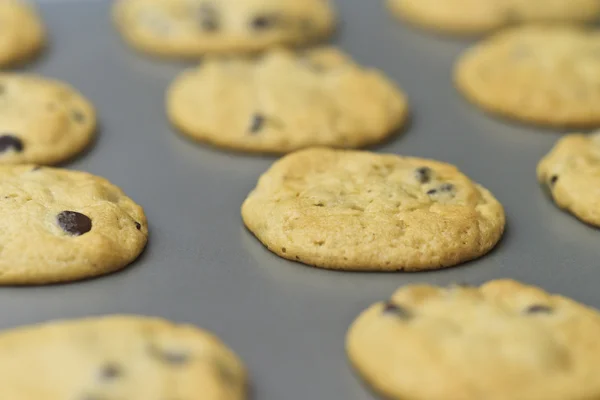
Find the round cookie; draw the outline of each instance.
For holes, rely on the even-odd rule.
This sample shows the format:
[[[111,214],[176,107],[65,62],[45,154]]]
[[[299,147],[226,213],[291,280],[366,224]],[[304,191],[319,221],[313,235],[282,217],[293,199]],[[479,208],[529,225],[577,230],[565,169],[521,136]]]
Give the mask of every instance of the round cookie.
[[[134,0],[119,0],[114,7],[114,20],[123,37],[133,46],[142,51],[156,55],[176,57],[194,58],[210,53],[245,53],[261,51],[275,45],[295,46],[307,44],[329,36],[333,31],[335,24],[335,16],[328,0]]]
[[[556,127],[600,125],[600,33],[571,27],[528,26],[509,30],[493,36],[467,51],[458,62],[455,72],[455,84],[468,99],[482,108],[492,113],[527,122]]]
[[[125,195],[120,189],[104,179],[87,173],[27,165],[14,166],[0,166],[0,254],[0,285],[14,285],[39,284],[71,281],[106,274],[123,268],[134,260],[143,250],[147,241],[148,231],[147,221],[142,208]]]
[[[238,357],[213,335],[190,325],[177,325],[161,319],[135,316],[107,316],[80,320],[60,321],[6,331],[0,335],[0,372],[2,376],[2,392],[4,398],[14,400],[51,399],[95,400],[103,399],[156,400],[185,399],[222,400],[245,400],[246,371]]]
[[[383,141],[399,129],[407,118],[407,104],[404,94],[380,72],[359,66],[336,48],[321,48],[298,54],[282,49],[275,49],[256,59],[239,58],[235,59],[209,58],[197,68],[185,72],[172,84],[167,96],[167,112],[173,124],[185,134],[195,139],[225,148],[250,152],[283,153],[315,145],[354,148]]]
[[[549,294],[540,289],[509,280],[487,282],[481,287],[455,286],[447,289],[426,285],[409,286],[398,290],[389,301],[375,304],[362,313],[352,325],[347,336],[347,353],[356,370],[376,391],[391,399],[406,400],[507,400],[579,400],[600,398],[600,384],[597,367],[600,356],[600,316],[597,311],[564,297]]]
[[[465,35],[479,34],[517,23],[545,22],[564,23],[583,23],[595,21],[600,17],[600,3],[596,0],[387,0],[389,9],[399,18],[404,19],[428,29],[454,34]]]
[[[452,165],[430,160],[357,151],[314,148],[301,151],[288,155],[276,162],[259,180],[257,187],[249,194],[242,207],[242,217],[249,230],[269,249],[281,257],[324,268],[346,270],[381,271],[404,270],[409,271],[435,269],[452,266],[481,256],[493,248],[502,236],[505,220],[503,208],[490,192],[473,182]]]
[[[70,159],[84,150],[93,139],[96,126],[96,119],[94,107],[80,94],[67,84],[33,75],[9,74],[0,74],[0,164],[21,164],[25,163],[46,164],[54,164]]]
[[[538,181],[548,187],[549,192],[558,206],[568,211],[584,222],[600,227],[600,133],[595,133],[591,135],[575,134],[567,135],[560,140],[548,155],[539,162],[537,170]]]
[[[2,0],[0,3],[0,27],[2,27],[2,32],[0,35],[0,66],[6,66],[23,63],[38,54],[45,44],[45,29],[35,9],[27,2],[20,0]]]

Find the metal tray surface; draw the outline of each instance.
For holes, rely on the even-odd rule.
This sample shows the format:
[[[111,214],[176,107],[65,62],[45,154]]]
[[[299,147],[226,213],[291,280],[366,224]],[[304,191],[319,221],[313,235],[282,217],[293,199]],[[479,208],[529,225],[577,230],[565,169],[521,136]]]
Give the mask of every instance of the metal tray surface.
[[[270,253],[244,228],[238,211],[243,200],[275,158],[232,154],[195,144],[173,133],[164,114],[163,93],[175,76],[190,64],[162,61],[139,55],[123,44],[110,22],[110,1],[38,1],[53,41],[45,57],[26,69],[72,83],[96,104],[101,125],[98,141],[88,153],[65,166],[102,175],[121,187],[146,210],[151,230],[149,245],[141,258],[124,272],[80,283],[26,288],[0,288],[0,330],[49,320],[117,313],[151,315],[192,323],[216,333],[242,357],[251,375],[255,400],[367,400],[376,398],[356,377],[347,362],[343,344],[347,327],[364,307],[387,297],[400,285],[422,282],[444,285],[459,281],[477,284],[494,278],[511,277],[566,295],[600,308],[598,248],[600,233],[557,209],[536,182],[535,168],[538,161],[552,146],[561,134],[508,123],[489,117],[465,102],[453,87],[451,76],[454,60],[470,42],[432,35],[393,20],[380,2],[359,0],[336,0],[342,26],[334,42],[362,63],[382,69],[405,89],[412,107],[413,123],[405,133],[376,151],[435,158],[455,164],[471,177],[489,188],[506,208],[508,223],[506,235],[495,251],[481,259],[456,268],[426,273],[350,273],[321,270],[283,260]]]

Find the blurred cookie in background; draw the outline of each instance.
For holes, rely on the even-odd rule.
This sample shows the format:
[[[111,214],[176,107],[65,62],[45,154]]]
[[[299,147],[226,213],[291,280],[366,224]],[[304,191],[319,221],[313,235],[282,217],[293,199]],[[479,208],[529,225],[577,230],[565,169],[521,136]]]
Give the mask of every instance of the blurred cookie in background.
[[[455,68],[455,84],[467,99],[490,113],[524,122],[558,128],[571,127],[595,127],[600,125],[600,32],[592,29],[560,26],[531,25],[510,29],[496,34],[484,40],[465,52],[459,59]]]
[[[559,140],[554,147],[538,164],[537,173],[539,182],[545,186],[558,207],[566,210],[581,220],[589,224],[600,227],[600,132],[587,135],[577,133],[568,135]]]
[[[81,94],[68,84],[58,81],[31,74],[4,73],[0,75],[0,164],[15,164],[30,163],[47,165],[63,162],[72,158],[83,152],[94,140],[96,128],[96,113],[93,105]]]
[[[407,119],[408,108],[405,96],[397,86],[380,71],[359,66],[343,53],[335,48],[328,47],[310,50],[300,54],[284,49],[272,50],[256,58],[207,58],[199,67],[186,71],[175,80],[167,93],[167,112],[172,122],[178,129],[191,138],[220,147],[242,151],[264,153],[285,153],[314,145],[353,148],[381,142],[397,132]]]
[[[575,23],[587,23],[595,21],[600,17],[600,2],[596,0],[387,0],[388,7],[397,17],[428,29],[445,33],[464,35],[472,35],[485,33],[509,25],[536,22]]]
[[[0,40],[0,67],[11,66],[21,64],[34,58],[41,50],[44,46],[46,41],[46,32],[40,17],[34,7],[28,2],[20,0],[2,0],[0,3],[0,25],[1,29]]]
[[[336,23],[334,13],[328,0],[134,0],[118,0],[114,6],[114,20],[123,37],[133,46],[142,51],[162,56],[196,58],[209,53],[248,53],[261,51],[276,45],[289,46],[297,46],[309,44],[326,38],[333,32]]]
[[[2,392],[6,399],[16,400],[51,399],[127,399],[131,400],[186,399],[221,400],[246,400],[247,382],[247,373],[240,359],[224,343],[211,333],[190,325],[176,324],[163,319],[131,315],[112,315],[99,317],[48,322],[42,324],[17,328],[0,333],[0,372],[2,376]],[[31,384],[31,378],[35,376],[35,384]]]

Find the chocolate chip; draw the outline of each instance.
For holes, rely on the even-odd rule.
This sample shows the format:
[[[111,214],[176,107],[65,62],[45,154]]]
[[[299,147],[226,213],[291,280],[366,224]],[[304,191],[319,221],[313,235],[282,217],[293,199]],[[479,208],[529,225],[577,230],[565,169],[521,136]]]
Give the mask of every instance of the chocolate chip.
[[[12,149],[17,152],[21,152],[24,148],[22,141],[17,137],[9,134],[0,136],[0,153],[4,153],[10,149]]]
[[[161,361],[175,366],[180,366],[188,363],[190,359],[190,355],[186,353],[181,351],[165,350],[157,348],[153,346],[150,349],[150,354]]]
[[[383,314],[390,314],[398,317],[405,320],[408,320],[412,318],[412,314],[407,310],[403,307],[390,301],[389,301],[387,302],[386,302],[383,310]]]
[[[454,185],[453,185],[449,183],[444,183],[446,184],[441,185],[439,189],[443,192],[452,192],[454,189]]]
[[[85,120],[85,114],[77,110],[74,110],[72,113],[72,119],[78,123],[83,123]]]
[[[553,186],[555,185],[559,178],[558,175],[553,175],[550,180],[550,185]]]
[[[265,118],[263,115],[259,114],[254,114],[252,118],[251,124],[249,129],[251,133],[258,133],[262,128],[265,122]]]
[[[104,366],[103,367],[100,372],[100,379],[104,381],[108,381],[113,380],[117,378],[122,375],[122,371],[117,364],[108,364]]]
[[[170,352],[167,352],[163,353],[163,359],[169,363],[175,365],[181,365],[186,363],[189,361],[189,357],[187,354],[181,353]]]
[[[57,215],[57,221],[60,227],[67,233],[73,236],[79,236],[84,234],[90,231],[92,227],[92,222],[90,218],[83,214],[77,212],[71,211],[63,211]]]
[[[551,307],[546,305],[533,305],[529,307],[525,310],[526,315],[527,314],[551,314],[553,311]]]
[[[214,365],[216,369],[217,373],[219,377],[226,385],[230,386],[234,386],[238,384],[238,379],[236,375],[228,366],[225,362],[217,359],[214,360]]]
[[[434,195],[440,192],[443,193],[452,193],[454,190],[454,185],[453,185],[449,183],[441,184],[438,188],[432,189],[426,192],[429,196]]]
[[[420,183],[424,184],[429,182],[431,178],[431,174],[432,172],[430,168],[426,167],[422,167],[415,170],[415,177],[419,183]]]
[[[208,3],[204,3],[199,6],[198,12],[198,20],[199,24],[203,31],[209,32],[213,32],[219,30],[219,19],[218,12],[214,4]]]
[[[253,18],[251,22],[251,25],[254,30],[264,30],[269,29],[276,25],[279,19],[276,15],[260,15]]]
[[[135,225],[137,230],[141,230],[141,224],[139,222],[135,221]]]

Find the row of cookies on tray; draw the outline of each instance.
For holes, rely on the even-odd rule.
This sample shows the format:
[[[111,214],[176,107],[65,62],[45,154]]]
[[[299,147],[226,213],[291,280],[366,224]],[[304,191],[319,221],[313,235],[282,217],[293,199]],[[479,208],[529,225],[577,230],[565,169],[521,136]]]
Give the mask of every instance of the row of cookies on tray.
[[[243,206],[244,222],[265,245],[282,257],[323,267],[342,269],[407,270],[433,269],[455,265],[483,255],[498,242],[504,229],[504,212],[493,196],[451,166],[434,161],[356,152],[313,149],[293,154],[276,163],[262,178]],[[173,123],[191,136],[226,147],[255,151],[285,152],[309,146],[358,147],[382,140],[400,127],[408,116],[406,98],[394,84],[380,72],[358,66],[339,51],[332,48],[321,48],[299,53],[278,48],[256,58],[211,58],[198,68],[185,72],[174,82],[167,95],[167,111]],[[92,105],[71,87],[31,76],[4,74],[1,82],[1,97],[10,107],[3,107],[5,126],[0,141],[4,163],[50,164],[64,160],[82,150],[93,138],[95,115]],[[539,179],[550,188],[557,203],[587,222],[598,223],[595,193],[585,187],[594,177],[594,159],[599,140],[575,135],[563,139],[552,154],[540,164]],[[61,170],[26,166],[22,168],[5,167],[5,184],[12,189],[18,181],[32,182],[26,193],[12,193],[8,196],[29,215],[28,202],[31,197],[44,198],[46,184],[60,185],[67,181],[85,181],[92,198],[118,204],[124,194],[100,178]],[[56,272],[50,275],[37,275],[40,282],[34,282],[23,266],[13,265],[14,273],[3,274],[0,280],[6,283],[41,283],[82,278],[123,268],[143,251],[147,238],[147,225],[142,211],[124,210],[117,219],[122,227],[124,217],[135,230],[121,253],[129,255],[118,261],[99,261],[85,254],[88,266],[104,266],[76,273]],[[79,236],[81,241],[96,240],[95,232],[104,237],[100,222],[108,219],[103,215],[92,219],[86,204],[67,206],[67,197],[52,199],[64,207],[56,211],[54,227],[60,227],[64,237]],[[334,238],[346,235],[345,230],[356,232],[357,250],[351,254]],[[402,218],[384,218],[378,222],[371,217],[378,213],[392,215],[404,211]],[[337,224],[318,223],[336,217],[342,218]],[[433,217],[442,215],[450,218],[442,224]],[[358,194],[365,184],[372,186],[366,194]],[[438,246],[424,248],[424,243],[439,241]],[[128,0],[118,4],[136,4],[142,0]],[[385,257],[375,256],[384,248],[388,250]],[[298,226],[313,226],[311,234]],[[24,218],[14,229],[27,225]],[[371,240],[363,241],[368,231],[372,235]],[[105,247],[117,246],[110,241]],[[63,223],[68,215],[69,226]]]
[[[400,288],[388,299],[374,304],[359,315],[349,328],[346,337],[346,351],[349,360],[359,374],[386,398],[408,400],[472,400],[484,398],[490,400],[579,400],[600,398],[600,382],[597,378],[597,364],[600,357],[600,313],[567,298],[509,280],[496,280],[478,287],[462,285],[443,287],[416,285]],[[147,317],[116,315],[69,321],[59,321],[7,331],[0,334],[0,371],[2,375],[2,394],[10,400],[64,399],[91,400],[108,399],[155,400],[172,399],[232,400],[261,399],[250,394],[254,388],[261,393],[262,381],[251,377],[240,358],[214,335],[195,327]]]
[[[581,330],[592,336],[600,330],[600,319],[594,311],[566,299],[509,281],[498,281],[476,288],[459,286],[446,289],[418,285],[401,289],[388,301],[373,305],[353,323],[346,340],[349,357],[360,373],[379,391],[394,398],[466,398],[510,398],[537,399],[594,398],[600,391],[592,372],[599,352],[593,340],[581,340]],[[245,222],[263,242],[285,257],[325,267],[344,268],[369,261],[382,269],[389,269],[394,260],[380,257],[387,252],[406,262],[420,262],[406,269],[438,268],[460,262],[489,250],[500,237],[505,223],[501,205],[485,190],[446,164],[425,160],[360,152],[315,149],[297,152],[279,161],[265,174],[242,208]],[[199,329],[136,317],[109,317],[26,328],[0,335],[0,347],[11,351],[0,365],[4,377],[3,394],[15,400],[73,397],[95,399],[125,394],[129,398],[155,398],[159,396],[201,396],[205,400],[246,398],[248,378],[240,360],[215,338]],[[51,281],[80,278],[120,268],[140,253],[148,236],[144,212],[118,189],[102,179],[87,174],[27,166],[4,168],[5,200],[11,202],[12,217],[5,226],[22,230],[7,233],[8,258],[37,262],[38,271],[16,263],[7,279]],[[235,122],[254,133],[285,126],[287,107],[282,107],[283,122],[257,111]],[[339,53],[318,51],[315,66],[309,55],[306,67],[317,69],[337,63]],[[567,180],[564,171],[551,171],[548,180],[555,188]],[[9,154],[25,153],[14,135],[6,141]],[[373,247],[380,252],[339,252],[349,238],[360,251]],[[56,373],[56,360],[47,353],[60,355],[61,365],[75,366],[66,374]],[[502,329],[516,334],[502,337],[503,348],[494,345]],[[360,85],[345,92],[346,97],[370,88]],[[416,249],[430,250],[439,245],[445,256],[425,251],[420,255]],[[31,386],[28,373],[34,365],[38,380]],[[73,121],[80,120],[69,106],[63,108]],[[452,247],[447,238],[464,238],[464,242]],[[397,220],[398,209],[415,217]],[[27,243],[35,243],[38,250],[28,247],[24,258],[22,249]],[[58,267],[54,276],[44,275],[50,267]],[[240,106],[255,99],[241,96]],[[27,220],[27,242],[21,222]],[[549,370],[555,375],[552,381],[545,378]],[[439,340],[444,333],[453,340]],[[564,347],[564,340],[578,344]],[[89,265],[77,266],[85,258]],[[422,385],[435,379],[436,385]],[[524,356],[532,362],[523,365]],[[331,229],[319,236],[319,230]]]
[[[269,50],[262,56],[249,58],[232,55],[231,51],[254,52],[275,45],[296,45],[310,43],[328,36],[335,27],[335,15],[327,1],[291,2],[242,2],[243,7],[232,1],[223,3],[149,0],[120,0],[114,6],[115,21],[124,37],[136,47],[151,52],[140,40],[157,49],[158,53],[185,56],[182,46],[193,48],[200,54],[228,52],[228,57],[208,57],[200,67],[185,73],[174,82],[168,96],[167,107],[171,122],[190,137],[224,147],[257,152],[286,152],[310,146],[360,147],[385,140],[401,128],[408,116],[407,100],[399,88],[379,71],[360,67],[335,48],[324,48],[298,53],[280,49]],[[525,121],[561,127],[600,126],[600,113],[594,106],[598,91],[598,46],[595,34],[582,28],[558,26],[527,26],[499,33],[468,50],[457,63],[455,78],[457,86],[466,97],[486,110]],[[24,20],[7,28],[12,35],[6,38],[0,51],[12,64],[32,57],[46,41],[42,24],[32,9],[15,0],[7,0],[0,15],[11,21]],[[83,135],[66,150],[45,159],[41,155],[27,157],[28,141],[35,142],[41,135],[32,133],[31,138],[20,138],[21,145],[8,147],[23,154],[15,159],[46,163],[60,162],[81,151],[93,138],[92,134]],[[564,10],[588,10],[584,3],[567,5],[561,0],[553,3],[547,14],[571,15]],[[391,4],[399,3],[401,9],[412,9],[414,1],[390,0]],[[202,28],[208,18],[216,28],[209,30]],[[489,5],[482,7],[488,14],[497,9]],[[20,29],[16,27],[32,25],[37,29]],[[236,42],[242,49],[227,47]],[[313,28],[306,30],[299,29],[304,24]],[[231,106],[222,104],[225,96]]]

